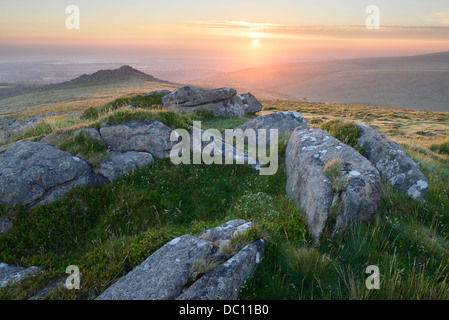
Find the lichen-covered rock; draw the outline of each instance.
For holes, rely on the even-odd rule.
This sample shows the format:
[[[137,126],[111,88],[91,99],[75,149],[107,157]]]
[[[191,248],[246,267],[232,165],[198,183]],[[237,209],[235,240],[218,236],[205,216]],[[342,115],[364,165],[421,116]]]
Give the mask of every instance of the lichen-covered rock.
[[[93,141],[96,141],[103,146],[104,142],[98,130],[95,128],[87,127],[89,128],[83,128],[75,131],[74,134],[75,136],[80,135],[82,135],[88,138]]]
[[[255,225],[253,222],[247,222],[241,219],[237,219],[228,222],[222,225],[215,228],[209,229],[199,234],[198,237],[212,242],[217,249],[211,257],[217,261],[222,261],[225,256],[222,251],[222,248],[230,243],[232,237],[237,235],[240,233],[246,233],[249,229]]]
[[[188,86],[184,86],[177,89],[171,93],[165,96],[162,100],[164,107],[192,107],[202,105],[204,105],[229,99],[233,97],[237,94],[236,90],[229,88],[223,88],[210,90],[206,90],[206,89]]]
[[[235,128],[234,130],[241,130],[244,132],[248,129],[254,130],[256,134],[255,137],[256,140],[258,139],[258,129],[273,130],[278,130],[278,137],[291,134],[297,127],[304,128],[308,128],[307,122],[302,115],[297,112],[291,111],[284,111],[286,112],[273,113],[260,116],[245,123]],[[266,146],[270,145],[270,136],[268,130],[266,133]],[[249,143],[256,146],[256,142],[251,139],[250,135],[246,140],[248,144]]]
[[[241,117],[245,114],[244,107],[242,100],[236,96],[231,97],[231,98],[223,100],[217,102],[213,102],[196,106],[190,107],[179,106],[174,109],[183,112],[191,112],[200,109],[204,109],[212,111],[214,116],[233,117]]]
[[[60,288],[65,288],[67,289],[65,281],[58,281],[50,284],[45,287],[37,292],[37,293],[28,299],[29,300],[42,300],[46,298],[49,295],[56,290]]]
[[[247,94],[241,94],[237,96],[242,100],[243,104],[244,112],[247,113],[255,113],[261,111],[263,107],[261,103],[250,93],[245,93]]]
[[[125,175],[129,172],[138,168],[146,166],[154,162],[153,156],[149,153],[143,152],[130,151],[125,153],[115,152],[111,152],[107,161],[104,162],[99,165],[98,172],[103,176],[112,181],[116,179],[121,176]]]
[[[249,93],[238,95],[235,89],[229,88],[224,88],[209,90],[188,86],[184,86],[163,97],[162,101],[164,109],[181,111],[184,112],[189,112],[201,109],[210,110],[215,116],[240,117],[247,113],[254,113],[261,110],[262,106],[253,95]]]
[[[229,256],[229,252],[225,255],[220,251],[221,247],[230,243],[231,238],[248,231],[254,224],[248,223],[244,220],[233,220],[215,228],[204,231],[196,237],[189,235],[185,235],[172,240],[159,249],[140,265],[103,292],[97,299],[102,300],[160,300],[183,299],[237,299],[241,286],[254,270],[263,257],[264,241],[260,239],[246,245]],[[201,271],[193,267],[202,263],[209,264],[211,268]]]
[[[398,144],[388,139],[369,126],[357,122],[356,124],[360,131],[360,136],[357,143],[364,151],[364,156],[378,169],[380,173],[386,176],[394,188],[405,193],[415,199],[423,200],[429,186],[428,180],[420,170],[419,166],[412,160]]]
[[[0,154],[0,202],[7,205],[24,205],[31,206],[48,203],[62,197],[68,190],[74,186],[89,184],[91,182],[93,174],[88,164],[80,158],[74,156],[67,152],[62,151],[42,142],[36,142],[27,141],[23,142],[17,142],[6,148]]]
[[[146,152],[151,153],[153,157],[161,159],[164,158],[169,157],[173,144],[170,140],[171,131],[173,129],[158,121],[151,121],[147,122],[143,122],[129,123],[103,127],[100,129],[100,133],[103,139],[110,150],[122,152],[133,151]]]
[[[210,229],[206,230],[198,235],[198,237],[204,239],[208,240],[212,242],[223,241],[229,240],[235,232],[241,232],[246,230],[255,224],[252,222],[247,222],[242,219],[235,219],[237,220],[232,220],[220,226]]]
[[[27,268],[9,265],[5,263],[0,262],[0,288],[4,287],[9,284],[20,281],[24,277],[32,275],[37,272],[42,271],[39,267],[34,267]]]
[[[176,300],[237,300],[241,287],[247,279],[253,272],[256,266],[260,263],[264,250],[264,239],[259,239],[252,243],[247,245],[243,248],[231,258],[218,267],[206,273],[182,294]]]
[[[246,164],[257,170],[261,169],[261,165],[257,159],[247,154],[243,148],[229,144],[223,139],[219,130],[215,133],[195,127],[191,126],[189,131],[185,131],[179,135],[176,130],[173,133],[173,139],[178,141],[171,151],[171,160],[176,164],[182,163],[185,164],[197,164],[204,163],[208,164],[212,163],[223,164],[223,163],[230,164],[235,163],[242,164]]]
[[[151,95],[156,94],[162,95],[165,96],[171,93],[171,91],[169,90],[156,90],[146,93],[144,93],[143,96]]]
[[[306,218],[307,224],[313,238],[318,243],[326,227],[330,230],[332,236],[348,227],[352,221],[368,221],[376,211],[380,200],[381,189],[379,172],[367,159],[360,155],[357,151],[334,138],[322,130],[297,128],[293,133],[288,144],[286,154],[287,193],[290,200],[299,207]],[[339,184],[338,191],[332,180],[325,175],[325,167],[333,161],[341,161],[341,170],[337,171]]]
[[[106,178],[93,172],[88,172],[87,174],[83,175],[76,179],[63,184],[51,189],[47,191],[45,195],[31,206],[31,208],[36,206],[49,204],[61,198],[71,189],[78,186],[83,186],[87,185],[94,186],[99,186],[105,183],[110,182]]]
[[[188,279],[190,274],[189,269],[193,262],[198,259],[202,259],[211,254],[213,246],[209,241],[200,239],[190,235],[184,235],[169,242],[158,250],[140,265],[103,292],[97,299],[100,300],[169,300],[174,299],[181,294],[184,282]]]

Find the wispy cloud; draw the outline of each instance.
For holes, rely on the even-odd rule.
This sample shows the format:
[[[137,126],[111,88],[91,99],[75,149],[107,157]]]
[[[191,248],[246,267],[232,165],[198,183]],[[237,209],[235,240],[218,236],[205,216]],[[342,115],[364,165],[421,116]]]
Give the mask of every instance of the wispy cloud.
[[[442,25],[448,25],[449,27],[449,11],[445,12],[439,12],[433,13],[429,15],[427,20],[438,23]]]
[[[220,29],[229,31],[228,35],[247,37],[253,37],[254,33],[263,38],[299,38],[310,37],[333,38],[352,38],[403,39],[449,40],[449,27],[441,26],[442,27],[426,26],[419,27],[413,26],[381,26],[381,30],[369,30],[364,26],[310,26],[264,23],[255,23],[243,21],[186,21],[186,25],[206,29]],[[449,13],[447,13],[447,23],[449,26]],[[443,14],[439,18],[444,19]]]
[[[255,23],[243,21],[201,21],[195,20],[193,21],[187,21],[187,23],[209,28],[236,28],[240,29],[259,30],[257,31],[263,30],[281,27],[283,26],[279,24],[267,23]]]

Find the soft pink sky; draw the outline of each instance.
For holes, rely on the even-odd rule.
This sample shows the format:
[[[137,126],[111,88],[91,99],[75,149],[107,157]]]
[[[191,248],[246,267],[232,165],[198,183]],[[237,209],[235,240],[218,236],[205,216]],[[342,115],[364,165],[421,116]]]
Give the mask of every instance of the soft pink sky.
[[[446,0],[410,1],[401,0],[393,1],[380,0],[376,1],[380,10],[381,30],[367,30],[364,24],[368,14],[364,11],[371,2],[360,0],[333,1],[329,0],[315,1],[286,0],[270,1],[264,0],[190,1],[182,0],[164,1],[91,1],[81,0],[73,2],[51,0],[33,1],[16,0],[12,1],[0,0],[2,9],[0,13],[0,58],[4,60],[16,58],[41,59],[129,59],[134,57],[161,58],[194,58],[201,66],[201,61],[207,59],[220,59],[221,63],[215,67],[222,70],[232,70],[244,65],[248,67],[299,60],[408,55],[441,51],[449,51],[449,6]],[[65,10],[71,3],[80,7],[80,30],[68,30],[64,24],[68,15]],[[257,38],[259,45],[252,45]]]

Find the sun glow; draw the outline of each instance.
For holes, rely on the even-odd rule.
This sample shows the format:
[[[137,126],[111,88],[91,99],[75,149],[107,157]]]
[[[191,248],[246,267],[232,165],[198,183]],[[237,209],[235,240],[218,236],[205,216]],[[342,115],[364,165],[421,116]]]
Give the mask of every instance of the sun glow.
[[[255,47],[259,46],[259,40],[255,39],[254,41],[253,39],[252,45]]]

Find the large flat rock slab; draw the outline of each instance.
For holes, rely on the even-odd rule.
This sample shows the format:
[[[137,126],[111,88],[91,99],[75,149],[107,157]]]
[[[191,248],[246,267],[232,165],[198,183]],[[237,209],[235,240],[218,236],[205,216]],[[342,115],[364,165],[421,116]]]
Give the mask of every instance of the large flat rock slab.
[[[134,151],[151,153],[153,157],[161,159],[168,157],[173,144],[170,140],[170,136],[173,129],[158,121],[149,121],[147,122],[142,122],[128,123],[103,127],[100,129],[100,133],[104,141],[110,150],[121,152]]]
[[[211,254],[213,246],[209,241],[205,240],[199,239],[191,235],[185,235],[171,241],[158,250],[140,265],[123,277],[110,287],[97,298],[99,300],[170,300],[175,298],[181,294],[184,282],[190,277],[189,268],[195,260],[202,259]]]
[[[210,90],[205,89],[196,87],[188,86],[184,86],[177,89],[171,93],[163,97],[162,102],[165,107],[174,107],[178,106],[187,107],[192,107],[221,101],[229,99],[233,97],[237,94],[236,90],[231,88],[222,88]]]
[[[108,160],[100,164],[98,171],[101,175],[105,177],[110,181],[112,181],[128,173],[133,170],[146,166],[154,162],[153,156],[149,153],[143,152],[130,151],[125,153],[117,152],[110,152]]]
[[[69,153],[55,148],[43,142],[36,142],[27,141],[23,142],[17,142],[10,146],[5,148],[0,154],[0,202],[9,205],[25,205],[32,206],[38,204],[43,204],[51,202],[63,196],[68,190],[74,186],[86,184],[90,183],[94,178],[90,167],[85,161]]]
[[[246,113],[254,113],[262,110],[262,105],[251,93],[247,93],[238,95],[236,90],[231,88],[222,88],[209,90],[201,88],[189,86],[184,86],[177,89],[171,93],[163,97],[162,101],[164,110],[174,110],[184,112],[191,112],[200,109],[210,110],[215,116],[236,117],[241,117]]]
[[[15,282],[19,282],[24,277],[32,275],[36,272],[41,271],[41,269],[34,267],[26,268],[17,266],[9,265],[5,263],[0,262],[0,288],[6,286]]]
[[[233,247],[231,243],[232,239],[250,230],[254,223],[239,219],[230,221],[218,227],[204,231],[197,236],[185,235],[174,239],[163,246],[148,258],[144,262],[103,292],[97,299],[102,300],[162,300],[185,299],[237,299],[241,286],[252,273],[262,258],[265,242],[259,239],[240,248]],[[222,252],[223,246],[230,246],[226,253]]]

